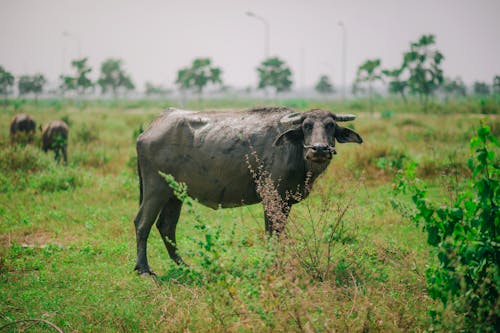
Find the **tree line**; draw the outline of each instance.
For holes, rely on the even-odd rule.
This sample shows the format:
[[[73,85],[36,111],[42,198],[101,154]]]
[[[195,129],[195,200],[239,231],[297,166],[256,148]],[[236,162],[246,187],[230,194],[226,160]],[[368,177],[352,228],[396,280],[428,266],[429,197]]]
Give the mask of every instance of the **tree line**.
[[[389,93],[399,95],[406,104],[409,95],[415,96],[426,110],[431,97],[438,91],[450,96],[467,96],[467,89],[460,77],[454,79],[445,77],[441,66],[445,56],[437,49],[435,35],[423,35],[415,42],[411,42],[409,50],[403,53],[401,65],[396,68],[382,68],[381,59],[370,59],[359,65],[351,91],[355,95],[368,95],[370,109],[372,109],[375,84],[379,81],[387,85]],[[88,57],[71,61],[72,75],[60,75],[59,91],[63,96],[70,92],[79,96],[94,92],[98,86],[102,95],[111,95],[115,98],[135,89],[132,77],[125,71],[122,59],[108,59],[101,64],[99,78],[94,82],[88,77],[92,70],[88,63]],[[214,65],[210,58],[196,58],[187,66],[178,70],[175,83],[182,93],[190,91],[201,97],[204,89],[210,85],[223,87],[222,69]],[[277,94],[291,90],[293,83],[291,68],[280,57],[271,57],[261,62],[256,70],[259,79],[257,88],[265,92]],[[43,74],[21,75],[17,80],[18,95],[23,96],[31,94],[37,98],[42,92],[47,81]],[[473,93],[479,95],[500,94],[500,75],[495,75],[491,85],[484,82],[474,82]],[[16,80],[12,74],[0,66],[0,93],[6,98],[12,92]],[[313,88],[319,93],[326,95],[335,93],[334,86],[328,75],[322,74]],[[166,96],[171,90],[146,81],[145,94],[149,96]]]
[[[467,96],[467,89],[462,79],[458,77],[454,79],[445,77],[441,66],[445,56],[437,49],[435,35],[422,35],[416,42],[411,42],[409,50],[403,53],[401,64],[396,68],[386,69],[382,68],[380,59],[369,59],[359,66],[353,88],[354,95],[367,89],[370,110],[373,110],[373,86],[375,82],[380,81],[387,83],[389,93],[400,95],[406,105],[408,95],[416,96],[425,111],[428,107],[429,101],[436,92],[440,91],[448,96],[463,97]],[[491,86],[484,82],[475,82],[473,86],[473,94],[481,96],[489,95],[491,93],[500,94],[500,75],[495,75]]]

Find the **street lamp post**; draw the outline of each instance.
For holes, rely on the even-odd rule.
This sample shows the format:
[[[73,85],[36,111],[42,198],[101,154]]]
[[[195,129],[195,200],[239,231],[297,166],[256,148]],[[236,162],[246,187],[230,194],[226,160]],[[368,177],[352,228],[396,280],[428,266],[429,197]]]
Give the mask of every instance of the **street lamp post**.
[[[342,64],[342,101],[346,100],[345,99],[346,91],[346,51],[347,35],[345,25],[343,21],[339,21],[338,24],[342,29],[342,60],[341,58]]]
[[[77,45],[77,52],[78,58],[81,58],[81,43],[79,38],[73,34],[70,33],[64,30],[62,34],[64,38],[65,37],[71,38],[76,41]]]
[[[253,17],[265,24],[265,48],[264,46],[265,54],[265,59],[269,58],[270,52],[270,26],[268,21],[262,17],[250,11],[246,11],[246,15],[250,17]]]

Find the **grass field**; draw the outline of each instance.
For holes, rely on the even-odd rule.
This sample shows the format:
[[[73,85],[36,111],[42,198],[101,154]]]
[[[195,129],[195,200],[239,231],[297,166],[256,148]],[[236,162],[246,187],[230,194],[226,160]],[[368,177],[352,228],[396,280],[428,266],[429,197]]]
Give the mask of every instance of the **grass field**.
[[[499,101],[452,101],[434,106],[429,113],[414,112],[418,108],[389,101],[378,101],[375,114],[366,112],[366,102],[355,101],[344,104],[322,101],[304,101],[298,99],[278,102],[302,110],[317,106],[357,114],[359,118],[351,124],[365,141],[362,145],[341,145],[329,168],[317,182],[311,197],[294,207],[287,229],[288,237],[280,242],[268,240],[264,233],[263,211],[260,205],[215,211],[196,204],[192,210],[183,209],[177,234],[181,254],[190,265],[189,269],[177,267],[169,258],[158,232],[153,228],[149,240],[148,254],[151,267],[158,275],[157,279],[140,277],[133,271],[136,250],[133,220],[138,206],[138,181],[136,173],[135,138],[141,126],[145,126],[170,102],[87,102],[77,105],[56,100],[10,104],[0,109],[0,326],[26,319],[43,319],[68,332],[223,332],[369,332],[416,332],[429,330],[429,310],[436,306],[426,292],[425,267],[433,258],[424,233],[390,206],[393,198],[407,203],[409,198],[395,197],[392,188],[394,174],[410,159],[418,162],[417,174],[432,184],[432,195],[445,201],[468,175],[466,164],[470,154],[469,141],[482,119],[489,125],[497,139],[500,135]],[[52,154],[46,155],[40,150],[39,133],[33,145],[17,146],[9,144],[8,129],[11,117],[18,112],[29,112],[40,125],[58,118],[70,123],[70,134],[67,167],[54,163]],[[256,105],[255,101],[235,100],[189,102],[185,108],[246,108]],[[4,327],[5,332],[27,331],[55,331],[45,322],[24,322]]]

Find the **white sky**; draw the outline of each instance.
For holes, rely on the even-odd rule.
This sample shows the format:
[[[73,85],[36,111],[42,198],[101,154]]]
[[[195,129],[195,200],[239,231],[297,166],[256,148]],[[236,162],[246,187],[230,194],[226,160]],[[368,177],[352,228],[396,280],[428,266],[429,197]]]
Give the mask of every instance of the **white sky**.
[[[145,81],[172,87],[178,68],[188,66],[195,57],[210,57],[216,65],[223,69],[223,79],[226,84],[238,87],[255,86],[257,82],[256,68],[264,56],[264,24],[256,19],[245,15],[246,11],[252,11],[268,20],[270,27],[270,53],[284,59],[291,67],[294,74],[295,87],[312,86],[323,73],[329,75],[337,87],[341,82],[342,31],[337,22],[344,21],[347,33],[347,83],[352,82],[358,66],[367,59],[380,58],[384,68],[396,67],[401,63],[402,53],[422,34],[432,33],[436,35],[438,48],[445,56],[443,67],[446,76],[452,77],[461,76],[467,84],[479,80],[491,83],[494,75],[500,75],[500,0],[240,0],[40,0],[0,0],[0,65],[15,75],[42,73],[50,80],[55,81],[64,69],[68,73],[70,60],[78,57],[78,43],[82,56],[87,56],[93,69],[92,77],[97,79],[100,63],[109,58],[121,58],[138,89],[143,90]],[[62,36],[65,31],[70,35]]]

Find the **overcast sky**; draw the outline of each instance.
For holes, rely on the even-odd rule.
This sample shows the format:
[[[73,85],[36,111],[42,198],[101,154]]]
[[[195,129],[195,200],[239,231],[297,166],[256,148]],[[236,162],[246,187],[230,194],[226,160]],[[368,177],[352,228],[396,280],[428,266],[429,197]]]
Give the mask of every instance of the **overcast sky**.
[[[436,34],[438,48],[445,56],[443,67],[446,77],[460,77],[468,84],[478,80],[491,83],[494,75],[500,75],[500,0],[266,0],[141,0],[0,0],[0,65],[15,75],[41,73],[54,82],[62,72],[68,72],[70,60],[80,56],[87,56],[93,69],[92,78],[97,78],[100,65],[107,58],[121,58],[138,89],[142,90],[146,81],[173,87],[178,68],[188,66],[195,57],[210,57],[216,65],[223,69],[223,79],[226,84],[238,87],[255,86],[257,82],[256,68],[265,55],[265,24],[255,18],[244,15],[249,10],[268,20],[270,28],[270,54],[282,57],[290,66],[294,74],[295,87],[313,86],[321,74],[328,74],[337,87],[341,82],[342,30],[338,22],[343,21],[347,35],[347,83],[352,82],[358,66],[367,59],[380,58],[384,68],[396,67],[401,63],[402,53],[409,49],[409,44],[423,34]]]

